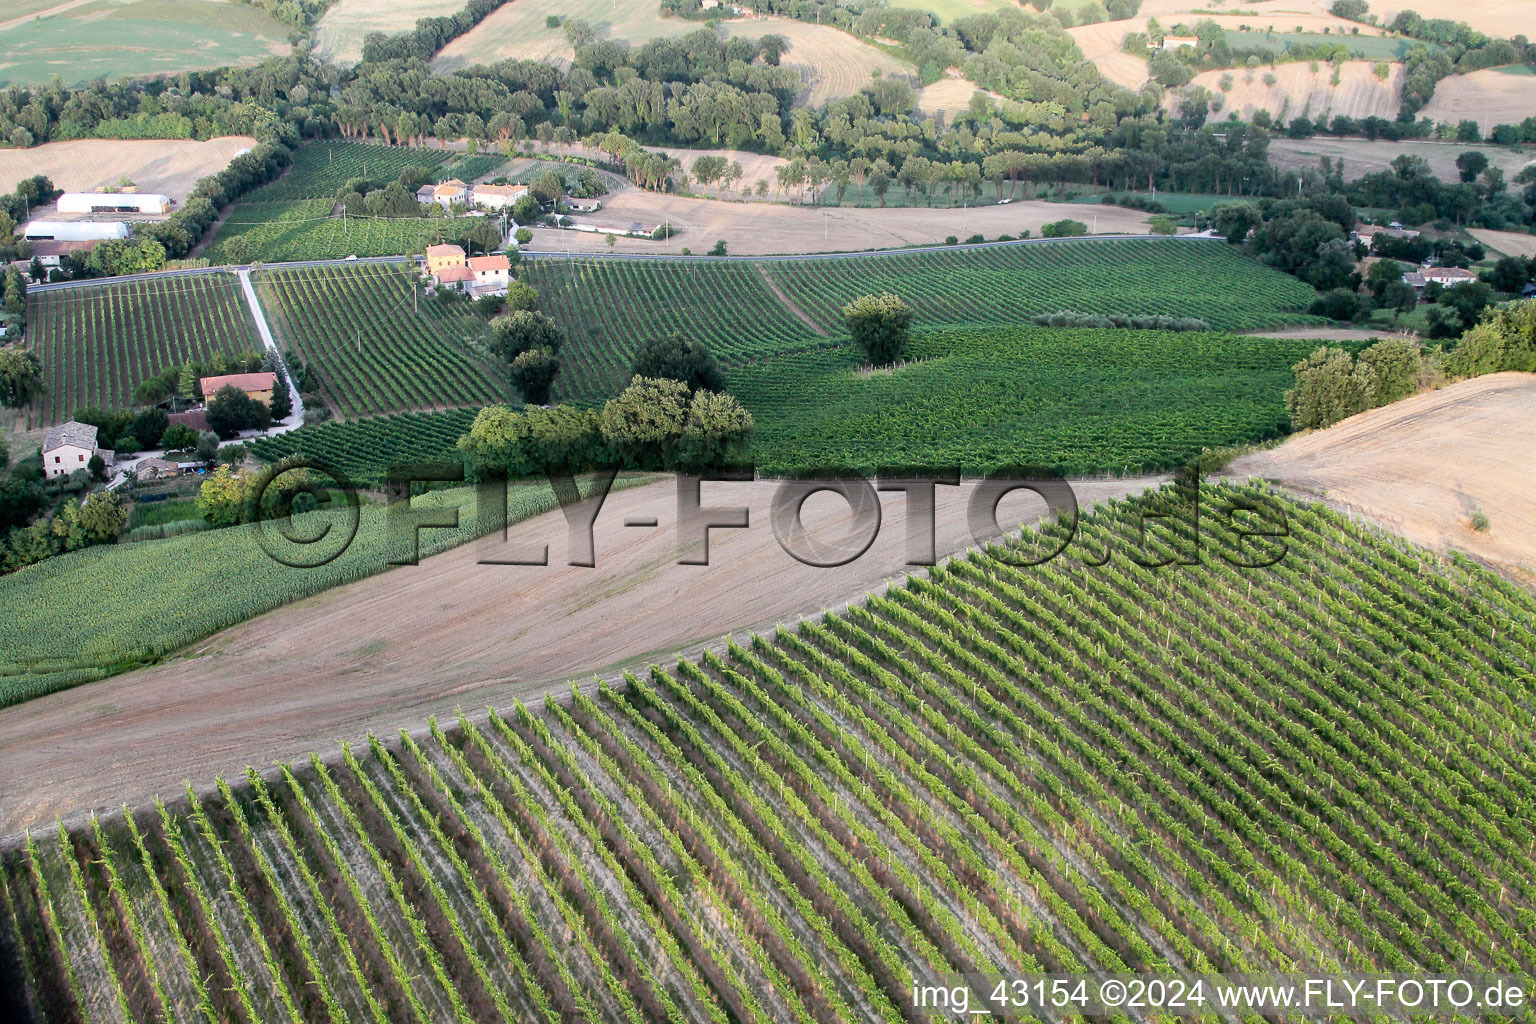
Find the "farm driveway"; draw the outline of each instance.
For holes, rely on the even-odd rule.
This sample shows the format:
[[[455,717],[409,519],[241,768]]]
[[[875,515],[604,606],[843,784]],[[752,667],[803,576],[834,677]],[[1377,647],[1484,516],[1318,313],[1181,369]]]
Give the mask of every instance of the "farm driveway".
[[[676,485],[669,480],[612,494],[595,522],[595,569],[566,566],[566,529],[560,511],[515,526],[505,544],[497,536],[303,600],[225,631],[170,662],[0,710],[0,835],[180,790],[184,778],[205,785],[215,776],[335,747],[337,742],[422,724],[429,715],[536,698],[567,689],[565,680],[617,672],[723,636],[768,628],[850,602],[903,573],[907,524],[904,495],[885,492],[879,534],[865,556],[837,569],[817,569],[798,563],[782,552],[768,518],[776,483],[705,483],[701,495],[703,507],[748,506],[749,529],[711,531],[708,567],[678,565]],[[936,551],[942,556],[970,546],[964,508],[974,486],[938,488]],[[805,522],[812,538],[828,541],[846,534],[846,505],[826,493],[805,503]],[[1076,488],[1081,505],[1138,492],[1160,478],[1085,481]],[[479,559],[523,557],[547,541],[552,566],[481,565]],[[1018,523],[1044,508],[1017,496],[1003,499],[1002,518]],[[656,517],[659,528],[625,527],[626,519]]]

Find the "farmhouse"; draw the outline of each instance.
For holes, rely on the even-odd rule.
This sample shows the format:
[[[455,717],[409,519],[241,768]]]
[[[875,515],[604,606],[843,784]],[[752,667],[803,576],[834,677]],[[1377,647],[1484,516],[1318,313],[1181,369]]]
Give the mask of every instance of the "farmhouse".
[[[1163,41],[1162,48],[1166,50],[1174,50],[1184,48],[1193,48],[1199,45],[1199,38],[1196,36],[1166,36]]]
[[[39,260],[44,267],[59,267],[64,258],[72,253],[90,251],[100,240],[78,241],[57,241],[41,240],[33,243],[33,256]],[[21,261],[23,270],[27,267],[30,261]]]
[[[436,277],[446,268],[467,268],[465,251],[461,246],[450,244],[429,245],[426,249],[426,270],[429,275]]]
[[[435,202],[435,195],[436,185],[424,185],[417,189],[416,196],[418,203],[425,204],[429,204]]]
[[[35,220],[28,222],[23,229],[23,236],[30,241],[55,241],[74,242],[129,238],[130,232],[127,223],[121,221],[99,222],[87,222]]]
[[[200,391],[206,403],[223,387],[232,386],[243,392],[249,397],[270,406],[273,392],[276,385],[276,374],[269,372],[258,372],[207,377],[200,379]]]
[[[565,200],[566,204],[571,211],[579,213],[590,213],[599,211],[602,207],[601,201],[595,198],[573,198]]]
[[[1426,283],[1435,282],[1445,287],[1453,287],[1476,280],[1478,275],[1468,270],[1460,268],[1423,268],[1420,273]]]
[[[79,469],[88,469],[91,457],[100,453],[97,447],[97,427],[71,420],[50,429],[46,435],[42,450],[45,478],[50,479],[68,475]]]
[[[508,286],[510,274],[510,262],[507,256],[498,254],[475,257],[468,259],[468,268],[473,275],[472,283],[477,292],[484,293],[504,292]]]
[[[132,213],[150,215],[159,215],[169,213],[175,202],[166,195],[146,193],[64,193],[57,201],[58,213],[68,214]]]
[[[450,180],[436,185],[433,190],[432,201],[446,209],[450,208],[454,203],[464,203],[468,201],[469,191],[465,183],[457,179]]]
[[[529,193],[529,187],[525,185],[478,185],[473,187],[472,198],[473,204],[482,208],[496,210],[509,208],[519,198]]]
[[[134,471],[138,479],[142,481],[175,477],[181,474],[185,468],[184,464],[160,458],[150,457],[141,460],[134,466]]]
[[[444,268],[433,276],[438,286],[453,288],[467,292],[471,289],[475,280],[475,272],[467,266],[450,266]]]

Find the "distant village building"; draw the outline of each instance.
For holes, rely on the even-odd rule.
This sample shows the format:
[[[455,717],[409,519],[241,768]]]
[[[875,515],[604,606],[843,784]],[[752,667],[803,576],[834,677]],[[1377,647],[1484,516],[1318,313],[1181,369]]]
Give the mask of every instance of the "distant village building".
[[[1389,238],[1402,240],[1420,237],[1420,232],[1414,230],[1404,229],[1399,226],[1382,227],[1369,225],[1360,225],[1354,233],[1355,238],[1369,247],[1374,247],[1377,238]]]
[[[566,204],[571,211],[579,213],[589,213],[596,212],[602,209],[602,204],[600,200],[595,198],[572,198],[565,199]]]
[[[416,197],[418,202],[422,204],[429,204],[435,202],[435,193],[436,185],[429,184],[419,187],[416,191]]]
[[[130,231],[127,223],[122,221],[100,222],[33,220],[24,225],[22,236],[31,241],[57,241],[66,242],[95,241],[111,239],[126,239],[130,237]]]
[[[181,474],[185,468],[184,464],[156,457],[148,457],[138,461],[134,467],[134,472],[137,478],[141,481],[170,478]]]
[[[1196,48],[1200,41],[1198,36],[1171,36],[1164,36],[1162,47],[1165,50],[1174,50],[1184,48]]]
[[[171,198],[162,194],[139,193],[65,193],[58,198],[56,206],[60,214],[134,213],[148,215],[159,215],[169,213],[175,204]]]
[[[47,433],[42,448],[43,466],[46,480],[66,476],[79,469],[88,469],[91,457],[100,453],[97,447],[97,427],[71,420],[51,428]]]
[[[519,185],[477,185],[473,187],[471,199],[473,205],[490,210],[498,210],[510,208],[520,197],[529,194],[529,186],[521,184]]]
[[[251,398],[270,406],[277,378],[275,373],[267,372],[246,373],[223,375],[201,378],[199,389],[206,403],[224,387],[234,387]]]

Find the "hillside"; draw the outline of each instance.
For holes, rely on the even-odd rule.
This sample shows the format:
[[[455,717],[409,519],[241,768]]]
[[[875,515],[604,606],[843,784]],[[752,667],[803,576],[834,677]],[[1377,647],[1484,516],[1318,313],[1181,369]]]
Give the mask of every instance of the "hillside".
[[[1229,467],[1229,474],[1274,480],[1376,523],[1414,542],[1442,553],[1454,549],[1466,552],[1536,585],[1536,480],[1529,471],[1530,454],[1536,450],[1536,423],[1529,414],[1536,403],[1536,375],[1505,373],[1476,378],[1355,416],[1327,429],[1299,436],[1274,449],[1240,458]],[[1471,527],[1471,515],[1479,510],[1488,517],[1489,527],[1480,532]]]
[[[1068,559],[1019,569],[1006,549],[971,556],[822,619],[654,668],[619,687],[584,683],[569,702],[535,703],[435,728],[211,788],[200,758],[166,767],[196,776],[200,793],[162,809],[42,833],[2,858],[0,933],[5,990],[61,1016],[152,1018],[204,1008],[213,1019],[342,1021],[367,1015],[515,1019],[892,1021],[912,1012],[913,989],[959,974],[1090,971],[1272,973],[1309,963],[1344,972],[1486,971],[1529,976],[1536,964],[1526,925],[1536,903],[1528,829],[1536,786],[1526,754],[1536,652],[1536,598],[1484,571],[1448,562],[1323,510],[1246,488],[1208,491],[1201,517],[1204,563],[1151,573],[1130,560],[1141,514],[1190,512],[1170,490],[1084,516]],[[1227,562],[1254,557],[1230,531],[1241,507],[1289,524],[1283,564],[1247,572]],[[86,743],[103,719],[85,712],[70,719],[73,775],[106,752]],[[310,705],[356,699],[375,671],[315,689],[303,672]],[[222,722],[242,727],[270,691],[247,678]],[[194,716],[219,704],[187,681]],[[422,676],[380,651],[415,694]],[[0,743],[28,780],[38,761]],[[184,719],[173,744],[210,735]],[[132,757],[165,757],[167,744],[140,743]],[[545,666],[577,667],[551,646]],[[1141,557],[1176,554],[1163,539]],[[314,652],[341,652],[331,635]]]
[[[1509,69],[1492,68],[1467,74],[1448,77],[1437,84],[1434,95],[1419,115],[1450,123],[1470,120],[1477,122],[1486,136],[1497,125],[1517,125],[1536,113],[1536,75],[1523,68]]]
[[[1370,61],[1345,61],[1338,68],[1339,83],[1335,86],[1330,66],[1296,62],[1252,69],[1216,70],[1198,73],[1187,88],[1204,87],[1223,101],[1222,111],[1213,117],[1224,118],[1228,112],[1236,112],[1241,119],[1250,121],[1255,111],[1263,110],[1283,124],[1301,116],[1323,124],[1335,117],[1395,119],[1400,108],[1403,66],[1394,63],[1385,79],[1377,76]],[[1165,104],[1171,112],[1177,109],[1180,93],[1172,93]],[[1221,88],[1224,79],[1231,86],[1227,91]],[[1267,84],[1271,76],[1275,84]]]

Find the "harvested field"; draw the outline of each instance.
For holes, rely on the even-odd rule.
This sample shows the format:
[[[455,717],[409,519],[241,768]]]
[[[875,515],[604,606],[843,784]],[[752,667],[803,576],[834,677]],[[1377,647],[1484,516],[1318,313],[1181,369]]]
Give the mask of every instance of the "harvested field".
[[[1328,429],[1298,437],[1275,449],[1239,458],[1228,469],[1228,475],[1268,478],[1375,522],[1415,543],[1443,552],[1454,547],[1484,560],[1536,586],[1536,478],[1528,471],[1536,457],[1536,422],[1529,413],[1536,401],[1536,374],[1502,373],[1463,382],[1352,417]],[[1491,524],[1485,532],[1472,530],[1469,516],[1480,509]]]
[[[1536,257],[1536,235],[1485,229],[1469,229],[1469,233],[1485,246],[1505,255],[1529,257]]]
[[[700,22],[656,16],[654,8],[640,3],[626,8],[623,14],[615,15],[613,5],[595,0],[575,4],[562,0],[522,0],[502,7],[469,33],[444,48],[433,61],[434,70],[451,71],[475,64],[516,58],[568,63],[574,55],[561,30],[546,27],[545,17],[552,14],[587,19],[601,38],[626,40],[637,45],[651,39],[686,34],[704,27]],[[813,107],[856,93],[878,69],[883,75],[907,76],[917,85],[913,67],[836,29],[784,19],[730,19],[722,23],[722,30],[733,36],[756,38],[770,33],[784,36],[791,43],[780,64],[798,69],[807,87],[798,102]]]
[[[1383,21],[1389,22],[1404,10],[1413,10],[1426,19],[1445,19],[1465,22],[1473,28],[1490,35],[1506,38],[1516,34],[1530,34],[1530,0],[1396,0],[1379,6],[1373,3],[1372,10],[1380,14]]]
[[[321,19],[316,27],[315,52],[318,57],[335,63],[353,63],[360,59],[364,36],[375,31],[393,34],[411,30],[419,18],[452,15],[464,6],[462,0],[339,0]]]
[[[751,628],[766,628],[854,600],[904,571],[907,503],[899,492],[882,495],[883,518],[877,539],[864,556],[836,569],[806,567],[781,551],[768,520],[774,482],[705,485],[704,507],[749,506],[751,529],[712,531],[708,567],[680,565],[675,529],[676,488],[670,480],[611,494],[593,527],[597,568],[568,567],[564,515],[556,511],[513,528],[505,546],[496,535],[407,567],[325,592],[227,630],[172,662],[0,709],[0,834],[51,822],[55,817],[176,792],[184,778],[204,778],[332,747],[336,739],[421,725],[429,714],[535,698],[570,678],[602,674]],[[941,557],[971,546],[964,513],[973,486],[937,489],[936,551]],[[822,494],[805,502],[804,520],[811,537],[824,543],[847,534],[846,504]],[[1075,484],[1080,505],[1139,492],[1162,481],[1151,477]],[[543,543],[549,544],[550,567],[478,564],[481,559],[523,557]],[[1031,519],[1039,510],[1017,496],[1005,500],[999,515],[1004,522]],[[623,526],[630,516],[661,517],[661,529],[636,531]]]
[[[1343,161],[1346,180],[1353,180],[1369,173],[1390,169],[1392,160],[1404,153],[1425,159],[1435,174],[1444,181],[1454,182],[1459,180],[1455,159],[1467,149],[1478,149],[1489,158],[1491,166],[1500,167],[1510,179],[1535,158],[1530,151],[1490,146],[1471,146],[1456,143],[1425,141],[1370,141],[1363,139],[1315,138],[1296,140],[1276,136],[1270,143],[1270,162],[1281,169],[1315,170],[1322,155]]]
[[[993,241],[1001,234],[1019,235],[1026,229],[1038,235],[1043,224],[1071,217],[1082,220],[1101,233],[1147,234],[1148,213],[1115,206],[1078,207],[1038,201],[1018,202],[1009,205],[964,208],[936,207],[867,208],[807,207],[697,199],[632,190],[611,196],[603,212],[577,220],[623,229],[632,223],[651,225],[666,221],[682,232],[663,242],[630,238],[619,238],[617,250],[610,250],[602,234],[534,228],[533,248],[557,251],[680,253],[685,246],[700,254],[724,237],[731,255],[757,255],[849,251],[941,242],[950,234],[963,239],[980,232]]]
[[[1429,104],[1420,112],[1420,116],[1444,122],[1477,121],[1486,136],[1497,125],[1506,124],[1517,125],[1536,112],[1536,76],[1508,74],[1498,69],[1488,69],[1465,75],[1455,75],[1439,81]]]
[[[11,192],[19,181],[36,174],[47,175],[58,188],[70,191],[92,191],[99,187],[116,186],[126,179],[136,184],[141,192],[163,193],[179,201],[184,200],[199,179],[223,169],[237,153],[256,144],[253,138],[236,136],[216,138],[205,142],[174,140],[82,140],[55,142],[28,149],[0,149],[0,192]]]
[[[1332,70],[1323,64],[1314,72],[1309,63],[1289,63],[1270,68],[1215,70],[1196,75],[1189,88],[1202,86],[1226,101],[1221,116],[1232,110],[1248,121],[1256,110],[1264,110],[1283,123],[1302,116],[1324,123],[1339,115],[1357,119],[1373,116],[1393,120],[1401,105],[1403,65],[1393,64],[1387,79],[1376,78],[1371,61],[1345,61],[1339,68],[1339,85],[1332,84]],[[1171,110],[1177,107],[1180,93],[1170,93],[1166,105]],[[1232,89],[1223,93],[1220,82],[1230,76]],[[1273,74],[1275,85],[1266,84],[1265,77]]]
[[[950,121],[958,113],[966,112],[971,98],[981,88],[966,78],[955,76],[947,76],[918,91],[916,107],[921,114],[928,115],[943,113]],[[988,95],[996,102],[1007,102],[1004,98],[988,90]]]

